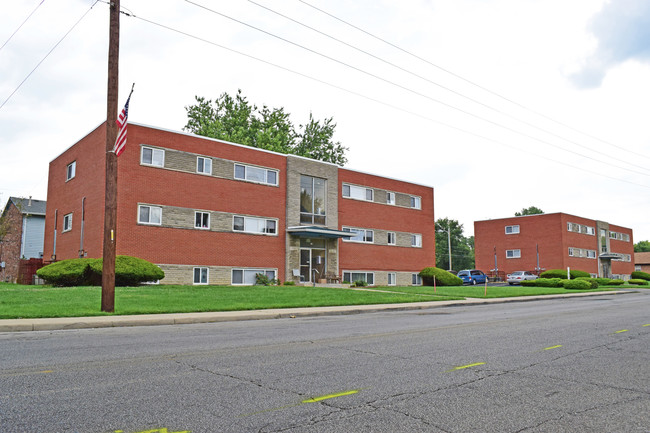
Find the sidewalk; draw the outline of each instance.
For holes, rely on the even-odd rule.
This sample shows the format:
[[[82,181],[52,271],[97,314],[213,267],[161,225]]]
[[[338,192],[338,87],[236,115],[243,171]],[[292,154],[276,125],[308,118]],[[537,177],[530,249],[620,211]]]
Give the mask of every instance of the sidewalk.
[[[543,300],[572,297],[597,296],[630,293],[629,291],[611,291],[553,295],[513,297],[509,298],[469,298],[465,300],[421,302],[394,304],[294,308],[217,312],[158,314],[139,315],[54,318],[26,319],[8,319],[0,320],[0,332],[42,331],[94,328],[140,326],[174,325],[183,324],[272,319],[353,314],[367,313],[385,311],[401,311],[437,308],[452,306],[475,305]]]

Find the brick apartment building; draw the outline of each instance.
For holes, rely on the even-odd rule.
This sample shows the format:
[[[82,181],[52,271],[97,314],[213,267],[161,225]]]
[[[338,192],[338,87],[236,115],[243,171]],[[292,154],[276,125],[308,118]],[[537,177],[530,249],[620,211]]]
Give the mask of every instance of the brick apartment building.
[[[585,271],[595,276],[628,279],[634,269],[633,256],[633,237],[631,229],[603,222],[562,213],[553,213],[480,221],[474,222],[475,236],[475,251],[476,267],[490,273],[495,269],[495,262],[500,275],[507,274],[518,270],[537,271],[568,268]]]
[[[286,155],[198,136],[129,123],[127,150],[118,158],[118,196],[116,242],[117,254],[141,257],[160,266],[166,273],[164,284],[254,284],[257,272],[277,279],[307,282],[364,280],[373,285],[402,285],[419,284],[418,271],[435,263],[433,188],[342,168],[336,165],[290,155]],[[105,128],[102,124],[50,163],[45,238],[45,258],[58,260],[79,257],[102,257],[105,163]]]
[[[635,269],[633,270],[643,272],[650,273],[650,252],[635,252],[634,255]]]

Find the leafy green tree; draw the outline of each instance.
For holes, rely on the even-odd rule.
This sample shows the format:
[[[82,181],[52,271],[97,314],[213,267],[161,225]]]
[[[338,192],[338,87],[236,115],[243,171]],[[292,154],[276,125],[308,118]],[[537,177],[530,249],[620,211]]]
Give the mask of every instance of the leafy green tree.
[[[475,257],[474,256],[474,237],[465,237],[463,234],[463,225],[456,220],[451,220],[446,218],[436,220],[435,227],[436,249],[436,267],[443,269],[449,269],[449,238],[451,241],[451,256],[452,266],[454,270],[470,269],[474,268]]]
[[[515,212],[515,216],[535,215],[536,214],[544,214],[544,211],[539,208],[535,206],[530,206],[530,207],[522,209],[522,211],[520,212]]]
[[[296,128],[283,108],[270,108],[264,105],[261,109],[247,101],[239,89],[234,98],[225,92],[213,102],[202,97],[196,96],[196,104],[186,107],[188,120],[184,130],[200,135],[214,138],[286,154],[293,154],[336,164],[343,165],[348,161],[344,153],[349,149],[333,140],[336,124],[331,117],[320,121],[314,119],[310,112],[309,122]]]
[[[639,243],[634,244],[634,252],[650,252],[650,241],[646,240],[642,241],[637,242]]]

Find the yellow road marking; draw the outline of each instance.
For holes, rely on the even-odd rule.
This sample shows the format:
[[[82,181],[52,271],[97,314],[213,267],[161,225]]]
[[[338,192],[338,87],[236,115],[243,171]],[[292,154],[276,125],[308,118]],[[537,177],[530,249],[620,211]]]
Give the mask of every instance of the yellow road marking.
[[[629,332],[628,331],[627,329],[622,329],[624,330],[620,330],[615,332],[616,334],[625,332]]]
[[[545,350],[549,350],[559,348],[564,346],[561,345],[557,345],[549,347],[542,349]]]
[[[644,327],[650,326],[650,324],[643,324],[645,325],[641,325]]]
[[[464,369],[485,364],[485,362],[477,362],[479,363],[475,363],[462,366],[459,366],[447,371],[448,372]]]
[[[326,395],[303,400],[302,403],[311,403],[318,402],[324,400],[343,396],[355,394],[359,392],[359,390],[349,390],[351,391],[347,391],[339,393]]]
[[[53,370],[45,370],[43,371],[37,372],[41,374],[53,373]]]

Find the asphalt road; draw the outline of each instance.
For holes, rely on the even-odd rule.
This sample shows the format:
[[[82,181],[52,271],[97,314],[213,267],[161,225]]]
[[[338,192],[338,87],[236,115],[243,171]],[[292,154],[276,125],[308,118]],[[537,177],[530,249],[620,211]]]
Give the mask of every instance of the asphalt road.
[[[20,432],[149,433],[201,432],[650,432],[650,290],[631,294],[353,315],[171,326],[0,333],[0,433]]]

